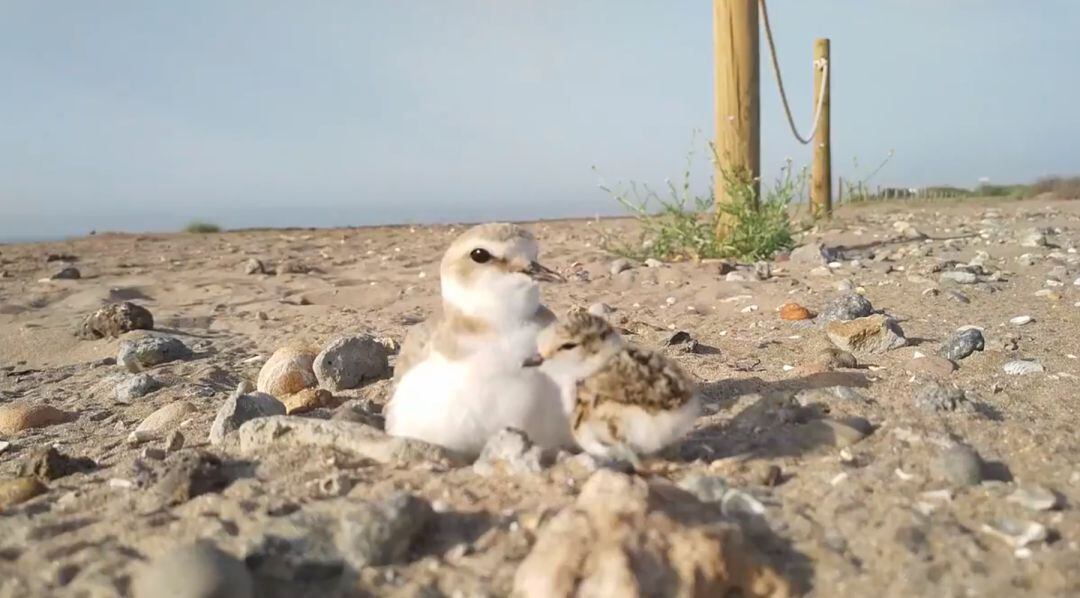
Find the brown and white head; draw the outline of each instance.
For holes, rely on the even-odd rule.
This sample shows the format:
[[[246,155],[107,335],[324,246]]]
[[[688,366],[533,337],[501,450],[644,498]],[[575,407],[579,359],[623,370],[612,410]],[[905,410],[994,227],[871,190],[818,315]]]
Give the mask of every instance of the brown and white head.
[[[496,324],[519,322],[533,316],[540,307],[539,282],[563,281],[562,276],[538,263],[538,244],[533,235],[520,226],[504,223],[488,223],[473,227],[457,238],[445,253],[440,268],[442,297],[446,305],[468,316]]]
[[[570,311],[564,319],[542,332],[538,340],[538,353],[524,364],[528,367],[543,366],[545,370],[559,378],[579,380],[585,378],[602,367],[604,363],[624,347],[624,340],[617,330],[605,319],[580,309],[575,309]]]

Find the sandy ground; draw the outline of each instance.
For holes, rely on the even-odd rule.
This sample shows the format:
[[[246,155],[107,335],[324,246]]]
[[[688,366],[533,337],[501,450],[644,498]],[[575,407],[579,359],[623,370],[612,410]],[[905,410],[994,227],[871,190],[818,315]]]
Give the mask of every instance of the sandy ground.
[[[597,246],[602,231],[630,234],[634,225],[619,221],[544,222],[528,225],[541,241],[543,261],[567,275],[569,282],[544,286],[544,299],[557,312],[602,301],[615,309],[612,319],[643,345],[661,347],[674,331],[688,331],[701,346],[696,352],[664,347],[701,384],[708,406],[691,437],[673,452],[663,475],[676,481],[694,472],[715,475],[757,498],[766,508],[754,536],[798,593],[813,596],[1080,596],[1080,435],[1080,359],[1080,288],[1073,283],[1080,274],[1080,203],[1029,201],[1014,203],[893,204],[845,208],[826,226],[802,239],[842,248],[843,257],[831,266],[778,259],[764,281],[746,266],[730,277],[721,263],[678,263],[611,273],[612,257]],[[138,510],[139,489],[123,483],[147,449],[124,441],[135,426],[158,407],[184,400],[197,408],[182,429],[188,443],[233,459],[230,449],[211,449],[204,441],[218,407],[242,378],[254,380],[264,359],[279,346],[298,339],[323,344],[338,335],[367,331],[396,340],[438,306],[438,260],[462,226],[247,231],[204,235],[101,235],[56,243],[0,245],[0,402],[47,404],[79,415],[73,422],[1,436],[0,477],[11,477],[34,448],[56,446],[63,454],[93,459],[98,468],[49,481],[49,492],[0,513],[0,596],[127,595],[133,568],[177,542],[206,537],[240,557],[251,537],[276,517],[319,506],[318,482],[333,474],[348,479],[347,500],[377,498],[403,488],[436,502],[448,513],[400,561],[362,571],[356,595],[503,596],[532,539],[516,524],[569,503],[577,488],[563,464],[530,476],[481,478],[467,468],[392,467],[313,450],[276,451],[236,461],[232,485],[169,508]],[[158,329],[184,340],[196,356],[150,370],[166,387],[138,399],[120,403],[113,389],[128,376],[115,362],[118,339],[80,340],[73,334],[82,318],[106,303],[127,300],[151,309]],[[816,311],[853,288],[900,323],[910,345],[881,354],[860,356],[858,367],[807,372],[803,367],[828,343],[820,324],[780,320],[776,309],[790,300]],[[918,353],[934,355],[949,334],[964,326],[981,327],[987,344],[944,378],[967,394],[957,409],[926,409],[914,397],[927,382],[910,360]],[[986,462],[982,484],[958,487],[941,473],[942,453],[957,440],[972,445]],[[865,439],[843,447],[806,431],[815,418],[865,417],[875,428]],[[987,274],[974,284],[942,283],[939,270],[980,254]],[[1047,532],[1019,549],[987,530],[1007,523],[1039,523]],[[1035,510],[1009,499],[1019,488],[1046,488],[1059,499],[1051,510]],[[44,280],[61,268],[47,254],[75,255],[80,280]],[[1045,371],[1022,376],[1007,375],[1001,366],[1017,358],[1037,360]],[[278,268],[309,272],[247,276],[243,264],[252,257]],[[387,382],[335,394],[385,402]],[[1045,245],[1021,246],[1034,228],[1047,232]],[[775,464],[782,472],[778,485],[765,485],[762,474]],[[930,239],[909,239],[897,222],[907,222]],[[1020,327],[1009,320],[1022,314],[1034,320]]]

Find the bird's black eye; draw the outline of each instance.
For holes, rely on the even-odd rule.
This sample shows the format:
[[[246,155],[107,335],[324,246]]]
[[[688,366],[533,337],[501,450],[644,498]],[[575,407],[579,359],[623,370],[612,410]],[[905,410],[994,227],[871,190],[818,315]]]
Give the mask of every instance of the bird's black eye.
[[[476,248],[471,251],[470,257],[474,262],[479,263],[486,263],[492,259],[492,255],[485,249],[481,248]]]
[[[559,347],[559,350],[563,351],[567,351],[575,349],[578,345],[577,343],[569,342],[570,343],[565,343]]]

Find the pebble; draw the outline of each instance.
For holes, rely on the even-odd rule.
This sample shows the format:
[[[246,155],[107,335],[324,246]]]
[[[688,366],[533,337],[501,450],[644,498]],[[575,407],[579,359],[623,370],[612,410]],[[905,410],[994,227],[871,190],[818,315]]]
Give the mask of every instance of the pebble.
[[[600,317],[606,317],[614,313],[615,310],[609,305],[605,303],[599,302],[590,305],[587,311],[591,314]]]
[[[625,271],[627,271],[633,268],[632,263],[628,260],[623,258],[619,258],[612,261],[610,267],[610,272],[613,276]]]
[[[983,480],[983,461],[978,452],[969,446],[957,443],[945,450],[938,459],[938,471],[944,479],[957,486],[971,486],[978,485]]]
[[[741,516],[760,517],[764,515],[766,511],[765,505],[748,493],[737,489],[732,488],[727,491],[720,502],[721,506],[721,512],[723,516],[732,518]]]
[[[864,297],[856,293],[850,293],[833,300],[826,304],[817,317],[816,322],[825,324],[836,321],[848,321],[873,315],[873,305]]]
[[[338,420],[323,420],[293,416],[273,416],[257,418],[243,424],[239,431],[240,451],[247,453],[259,451],[284,449],[288,447],[322,447],[355,454],[380,463],[407,463],[423,461],[431,462],[460,463],[464,460],[462,456],[437,446],[408,438],[392,437],[373,427],[357,422]]]
[[[1006,518],[982,526],[983,531],[1006,542],[1011,547],[1018,550],[1023,548],[1030,544],[1045,541],[1049,535],[1045,526],[1037,522],[1031,521],[1024,521]]]
[[[824,266],[830,261],[832,256],[830,251],[821,243],[809,243],[793,250],[790,255],[789,260],[794,263],[804,264],[818,266]]]
[[[970,299],[965,295],[957,291],[950,290],[947,293],[948,298],[953,301],[962,304],[970,304]]]
[[[190,403],[183,400],[177,400],[158,409],[142,420],[133,432],[133,440],[140,442],[163,436],[171,429],[175,429],[187,417],[195,413],[197,409]]]
[[[663,262],[654,258],[650,258],[645,260],[644,265],[650,268],[658,268],[663,266],[664,264]]]
[[[681,348],[684,353],[696,353],[700,352],[702,348],[698,341],[691,336],[689,332],[680,330],[671,335],[665,342],[665,346]]]
[[[313,370],[313,364],[316,356],[316,352],[297,346],[285,346],[275,351],[262,367],[259,373],[256,387],[258,391],[275,396],[286,396],[317,385],[318,381]]]
[[[485,444],[479,457],[473,465],[474,473],[486,477],[501,472],[516,475],[536,474],[543,470],[542,451],[540,447],[534,445],[525,433],[517,429],[507,428],[492,436]]]
[[[167,453],[174,453],[184,448],[185,443],[185,437],[179,430],[175,430],[169,434],[165,441],[165,449]]]
[[[244,272],[248,275],[267,274],[268,272],[264,264],[261,260],[254,258],[249,258],[244,265]]]
[[[1046,235],[1042,231],[1036,230],[1030,230],[1021,240],[1020,246],[1030,248],[1045,247],[1049,245]]]
[[[322,388],[308,388],[287,396],[281,400],[288,415],[296,415],[310,412],[316,409],[323,408],[331,408],[335,406],[335,398],[331,392]]]
[[[896,321],[882,315],[876,315],[848,321],[837,320],[829,322],[826,327],[826,333],[829,339],[840,349],[855,353],[880,354],[906,345],[907,341],[902,330]]]
[[[932,412],[953,411],[959,408],[967,399],[964,391],[952,385],[946,385],[932,380],[917,389],[914,396],[915,405],[922,410]]]
[[[857,367],[858,363],[856,358],[849,352],[838,349],[834,347],[826,347],[815,353],[805,362],[796,368],[800,374],[806,375],[822,373],[832,371],[836,369]]]
[[[872,423],[862,418],[851,417],[841,420],[826,418],[813,420],[803,425],[800,429],[801,435],[809,441],[841,448],[851,446],[865,439],[873,429]]]
[[[779,313],[780,319],[788,321],[798,321],[810,319],[814,317],[812,313],[806,308],[796,303],[787,303],[780,307]]]
[[[151,486],[149,492],[143,494],[140,498],[154,508],[169,507],[179,505],[204,494],[218,492],[226,487],[232,481],[223,468],[223,463],[217,456],[204,451],[193,449],[185,449],[167,456],[165,462],[155,466],[156,470],[138,472],[141,476],[150,478],[137,484],[141,487]]]
[[[246,422],[257,418],[278,415],[285,415],[286,411],[285,405],[273,396],[262,392],[245,393],[234,392],[219,409],[217,414],[211,426],[208,441],[215,446],[220,445],[228,434],[237,430]]]
[[[940,274],[939,279],[942,282],[950,282],[964,285],[977,283],[977,275],[971,272],[958,270],[954,270],[952,271],[947,271]]]
[[[120,345],[117,362],[133,373],[137,373],[146,368],[174,361],[187,359],[192,356],[192,351],[181,341],[175,337],[160,335],[153,335],[131,340],[123,340]]]
[[[1007,497],[1008,501],[1034,511],[1050,511],[1060,506],[1060,498],[1058,494],[1042,486],[1035,484],[1023,484]]]
[[[0,511],[3,511],[13,506],[17,505],[47,492],[48,488],[36,477],[19,477],[0,480]]]
[[[721,502],[730,488],[726,480],[722,477],[702,474],[691,474],[681,479],[678,483],[678,487],[692,494],[702,502]]]
[[[33,450],[18,466],[18,476],[32,476],[44,480],[54,480],[74,474],[87,472],[97,468],[96,463],[91,459],[83,457],[70,457],[61,453],[55,447],[44,447]]]
[[[1029,315],[1022,315],[1011,318],[1009,321],[1013,326],[1023,326],[1028,324],[1034,321],[1033,317]]]
[[[783,480],[783,473],[780,466],[773,464],[768,464],[761,473],[760,480],[761,484],[768,487],[774,487],[780,485]]]
[[[135,576],[131,588],[133,598],[159,598],[165,596],[172,598],[254,598],[255,586],[250,574],[243,562],[222,551],[209,541],[201,540],[194,543],[177,546],[154,559]]]
[[[368,399],[351,399],[337,406],[330,419],[364,424],[372,428],[380,430],[385,428],[385,419],[382,413],[383,406]]]
[[[81,274],[79,270],[73,266],[67,266],[50,276],[50,280],[76,280],[81,278]]]
[[[115,338],[134,330],[153,330],[154,322],[151,312],[145,308],[130,302],[108,304],[84,318],[77,331],[77,336],[83,339],[90,340],[102,338]]]
[[[148,374],[143,373],[133,375],[116,387],[115,394],[117,401],[126,403],[151,393],[163,387],[160,382]]]
[[[974,328],[968,328],[955,333],[946,340],[939,351],[940,356],[952,361],[958,361],[966,358],[976,351],[983,351],[985,347],[985,341],[982,332]]]
[[[363,384],[386,376],[389,372],[388,357],[386,347],[370,335],[361,334],[337,339],[326,346],[314,359],[312,367],[319,385],[333,391],[357,388]]]
[[[1044,366],[1036,361],[1030,360],[1013,360],[1004,364],[1002,368],[1006,374],[1018,376],[1045,372]]]
[[[24,403],[9,403],[0,406],[0,434],[10,435],[29,429],[42,428],[73,421],[76,416],[72,414],[47,405],[32,405]]]

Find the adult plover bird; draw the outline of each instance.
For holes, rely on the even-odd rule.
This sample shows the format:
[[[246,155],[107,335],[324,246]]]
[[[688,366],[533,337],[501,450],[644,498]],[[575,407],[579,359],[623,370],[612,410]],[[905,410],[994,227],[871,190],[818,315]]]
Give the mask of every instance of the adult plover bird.
[[[693,382],[675,363],[654,351],[626,344],[614,328],[603,318],[581,311],[572,311],[564,321],[543,332],[538,342],[539,353],[524,363],[546,373],[562,387],[564,406],[569,409],[572,432],[579,446],[587,452],[602,459],[624,461],[639,467],[640,458],[655,453],[679,440],[689,431],[700,412],[701,403]]]
[[[466,454],[477,454],[488,438],[507,426],[523,430],[535,443],[551,447],[572,445],[567,421],[558,399],[558,388],[541,372],[520,367],[524,360],[535,351],[538,333],[554,321],[554,315],[540,303],[539,282],[562,280],[558,274],[539,264],[537,240],[526,230],[513,224],[485,224],[474,227],[455,240],[445,254],[440,267],[443,308],[441,316],[418,327],[407,336],[395,367],[395,391],[386,411],[386,429],[389,434],[424,440]]]

